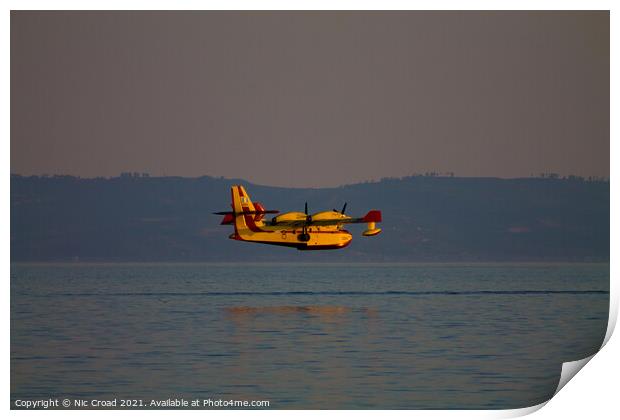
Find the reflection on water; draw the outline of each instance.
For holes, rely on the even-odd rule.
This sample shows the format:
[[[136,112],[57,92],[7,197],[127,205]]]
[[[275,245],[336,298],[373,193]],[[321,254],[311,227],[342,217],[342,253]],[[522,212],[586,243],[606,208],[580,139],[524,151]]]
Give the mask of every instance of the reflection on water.
[[[340,306],[312,305],[306,306],[273,306],[261,307],[239,306],[225,308],[225,311],[232,316],[252,316],[258,314],[293,314],[297,313],[306,314],[313,314],[332,317],[336,317],[355,310],[349,307]],[[360,308],[356,311],[362,312],[368,315],[373,316],[377,314],[376,309],[368,308]]]
[[[499,265],[309,265],[300,270],[298,265],[154,264],[87,264],[79,265],[11,265],[11,399],[23,398],[222,398],[271,400],[271,408],[513,408],[533,405],[550,398],[557,384],[562,362],[585,357],[598,349],[605,333],[609,300],[609,266],[605,264]]]
[[[283,314],[298,313],[304,313],[326,315],[336,315],[348,312],[350,308],[339,306],[281,306],[259,307],[250,307],[246,306],[232,307],[224,308],[227,312],[233,315],[245,315],[261,313]]]

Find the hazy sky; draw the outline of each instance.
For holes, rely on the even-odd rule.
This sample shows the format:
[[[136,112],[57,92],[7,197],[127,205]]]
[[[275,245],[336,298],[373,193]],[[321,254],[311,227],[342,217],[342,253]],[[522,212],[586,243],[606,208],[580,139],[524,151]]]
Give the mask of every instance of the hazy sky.
[[[514,177],[549,172],[609,177],[609,13],[601,12],[181,12],[11,12],[11,172],[25,174],[70,174],[84,176],[114,176],[124,171],[187,176],[209,175],[242,178],[261,184],[288,186],[328,186],[429,171],[454,171],[457,175]]]

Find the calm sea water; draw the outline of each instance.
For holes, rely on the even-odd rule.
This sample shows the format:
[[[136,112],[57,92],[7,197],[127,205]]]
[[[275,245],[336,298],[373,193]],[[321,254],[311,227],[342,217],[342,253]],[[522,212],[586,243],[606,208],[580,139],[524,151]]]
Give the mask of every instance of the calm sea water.
[[[183,398],[269,400],[272,408],[409,408],[516,408],[534,405],[549,399],[557,386],[562,362],[583,358],[598,350],[606,333],[609,299],[609,264],[477,264],[473,265],[273,264],[11,264],[11,399],[63,398],[108,399],[118,398],[149,399]]]

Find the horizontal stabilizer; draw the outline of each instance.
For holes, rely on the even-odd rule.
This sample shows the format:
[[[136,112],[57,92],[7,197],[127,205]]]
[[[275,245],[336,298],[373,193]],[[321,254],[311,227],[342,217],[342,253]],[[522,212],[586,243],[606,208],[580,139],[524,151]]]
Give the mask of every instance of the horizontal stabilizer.
[[[222,220],[220,224],[223,225],[229,225],[233,224],[234,218],[232,214],[226,214]]]

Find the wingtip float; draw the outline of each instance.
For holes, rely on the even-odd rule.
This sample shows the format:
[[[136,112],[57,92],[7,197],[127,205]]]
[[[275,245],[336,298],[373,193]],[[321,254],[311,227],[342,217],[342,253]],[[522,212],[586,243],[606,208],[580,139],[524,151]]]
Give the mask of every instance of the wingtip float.
[[[309,215],[307,203],[304,212],[291,212],[281,213],[277,210],[267,210],[259,202],[252,202],[244,187],[240,185],[231,186],[232,204],[232,211],[216,212],[217,215],[224,215],[221,225],[233,225],[234,233],[230,235],[230,239],[274,245],[292,247],[302,250],[315,250],[338,249],[346,247],[352,240],[352,234],[343,228],[343,224],[354,223],[367,223],[367,229],[363,232],[363,236],[374,236],[379,234],[382,230],[375,225],[383,220],[380,210],[371,210],[364,217],[358,218],[345,215],[346,203],[341,210],[324,211]],[[268,220],[263,216],[267,214],[279,214]]]

